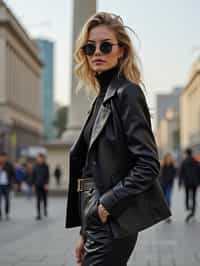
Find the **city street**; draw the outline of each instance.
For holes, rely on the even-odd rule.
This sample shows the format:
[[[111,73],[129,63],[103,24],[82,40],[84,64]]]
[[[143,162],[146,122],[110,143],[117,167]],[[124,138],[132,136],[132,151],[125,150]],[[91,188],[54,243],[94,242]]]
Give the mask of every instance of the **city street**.
[[[89,180],[78,180],[78,188],[73,179],[75,175],[80,179],[94,176],[99,188],[104,192],[113,184],[117,184],[116,195],[108,194],[101,198],[111,215],[128,209],[129,194],[141,192],[158,174],[168,205],[171,198],[171,185],[175,179],[175,184],[172,193],[172,217],[139,233],[135,248],[126,266],[200,266],[200,104],[200,36],[199,32],[200,16],[200,1],[163,1],[159,6],[158,1],[84,0],[54,1],[42,0],[26,1],[0,0],[0,202],[0,266],[76,266],[75,249],[80,237],[80,227],[65,229],[67,195],[66,188],[69,183],[69,191],[91,189],[94,183]],[[149,194],[143,195],[142,199],[144,204],[137,204],[135,196],[133,207],[137,209],[131,218],[128,211],[124,213],[127,230],[136,230],[137,220],[145,225],[166,216],[166,210],[156,186],[151,194],[154,206],[149,203]],[[77,224],[77,216],[73,213],[76,203],[72,194],[69,203],[69,216]],[[38,200],[44,199],[45,213],[36,213],[36,196]],[[117,244],[117,251],[112,253],[118,263],[112,262],[110,266],[120,264],[117,254],[124,254]],[[189,206],[188,197],[193,196],[193,202],[197,192],[196,212],[195,217],[190,218],[195,212],[195,204]],[[83,208],[87,201],[94,205],[92,193],[79,204]],[[186,186],[187,201],[185,203],[185,188],[179,188],[176,174]],[[8,190],[11,186],[15,188],[11,193],[11,211],[9,217]],[[97,252],[99,247],[93,246],[88,250],[85,244],[85,251]],[[126,180],[118,183],[121,175],[127,173]],[[95,217],[91,217],[91,224],[95,223],[98,213],[95,209]],[[49,189],[48,208],[46,208],[46,193]],[[89,244],[94,245],[92,237],[87,239]],[[120,244],[128,253],[127,245]],[[35,189],[32,197],[30,186]],[[88,207],[86,215],[92,214]],[[102,207],[102,214],[102,218],[106,212]],[[105,240],[101,234],[99,242]],[[103,254],[106,261],[111,260]],[[115,242],[109,245],[115,248]],[[102,229],[101,224],[96,230]],[[125,183],[126,189],[121,188]]]
[[[49,203],[49,217],[39,221],[35,221],[34,199],[30,200],[20,197],[16,198],[12,197],[12,213],[10,221],[0,221],[0,266],[75,266],[74,253],[74,248],[78,235],[78,229],[67,230],[64,228],[65,212],[65,198],[50,198]],[[147,266],[200,266],[200,211],[197,212],[196,221],[191,221],[190,224],[185,224],[184,220],[185,216],[183,201],[183,191],[178,191],[177,187],[174,192],[173,203],[173,222],[170,224],[162,223],[140,234],[135,252],[132,256],[128,265]],[[200,198],[198,195],[198,202],[200,202]]]

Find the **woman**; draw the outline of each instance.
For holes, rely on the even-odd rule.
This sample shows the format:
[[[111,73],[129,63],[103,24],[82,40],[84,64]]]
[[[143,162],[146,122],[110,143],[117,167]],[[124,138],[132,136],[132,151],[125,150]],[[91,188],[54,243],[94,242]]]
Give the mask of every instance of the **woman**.
[[[157,180],[159,173],[159,164],[157,150],[151,127],[150,116],[143,92],[139,85],[141,81],[141,77],[137,62],[137,57],[122,21],[120,17],[112,14],[102,12],[94,15],[84,25],[77,40],[75,54],[76,64],[76,72],[80,81],[80,85],[86,85],[96,92],[96,97],[78,138],[70,150],[70,174],[67,209],[66,227],[72,227],[81,225],[80,238],[76,248],[76,256],[77,264],[85,266],[94,265],[104,266],[106,265],[125,266],[136,243],[138,232],[168,217],[170,213],[164,199]]]
[[[174,182],[174,179],[176,175],[176,168],[171,154],[170,153],[166,153],[164,157],[161,165],[160,180],[161,186],[163,190],[165,198],[170,209],[171,205],[171,198],[172,190]],[[170,222],[171,220],[172,219],[167,219],[167,222]]]

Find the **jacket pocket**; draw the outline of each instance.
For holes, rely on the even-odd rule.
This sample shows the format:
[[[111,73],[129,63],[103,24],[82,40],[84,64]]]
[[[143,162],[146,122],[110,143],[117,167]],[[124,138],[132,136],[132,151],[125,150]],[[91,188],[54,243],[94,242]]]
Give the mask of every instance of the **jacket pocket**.
[[[84,214],[86,226],[90,226],[99,224],[103,224],[102,223],[98,214],[98,203],[99,197],[96,189],[93,189],[87,193],[87,200],[84,202],[86,203],[84,207]]]

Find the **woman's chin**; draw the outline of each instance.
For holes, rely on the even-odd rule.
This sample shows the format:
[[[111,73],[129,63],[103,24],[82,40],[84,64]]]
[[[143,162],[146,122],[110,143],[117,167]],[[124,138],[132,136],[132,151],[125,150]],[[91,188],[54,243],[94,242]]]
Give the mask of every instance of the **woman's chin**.
[[[105,71],[109,69],[109,67],[105,67],[101,66],[103,67],[97,66],[99,67],[95,67],[94,70],[95,72],[100,73]]]

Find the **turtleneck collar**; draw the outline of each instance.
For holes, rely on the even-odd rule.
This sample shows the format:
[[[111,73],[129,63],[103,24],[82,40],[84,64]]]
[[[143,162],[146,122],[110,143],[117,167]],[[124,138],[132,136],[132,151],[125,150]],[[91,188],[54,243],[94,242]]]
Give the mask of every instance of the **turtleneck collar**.
[[[99,74],[97,72],[96,77],[96,78],[99,84],[100,88],[100,94],[105,93],[107,89],[107,88],[112,80],[118,73],[119,69],[118,66],[116,66],[112,68]]]

